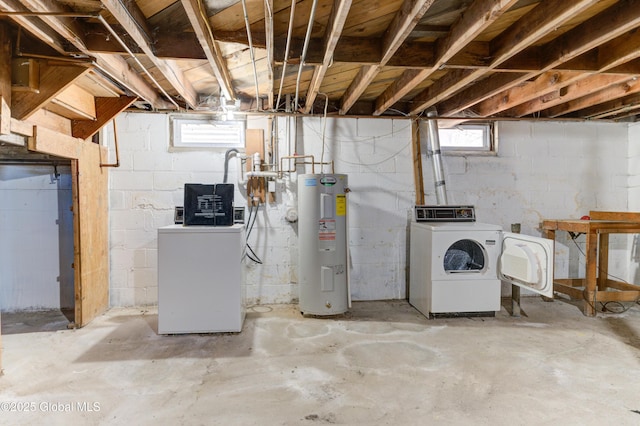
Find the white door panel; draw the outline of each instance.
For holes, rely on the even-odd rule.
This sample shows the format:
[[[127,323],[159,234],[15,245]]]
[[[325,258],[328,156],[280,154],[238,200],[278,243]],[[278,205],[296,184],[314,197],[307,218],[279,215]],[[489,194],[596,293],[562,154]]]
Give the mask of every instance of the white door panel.
[[[553,299],[553,271],[554,241],[547,239],[512,233],[503,233],[502,248],[498,266],[498,274],[500,279]]]

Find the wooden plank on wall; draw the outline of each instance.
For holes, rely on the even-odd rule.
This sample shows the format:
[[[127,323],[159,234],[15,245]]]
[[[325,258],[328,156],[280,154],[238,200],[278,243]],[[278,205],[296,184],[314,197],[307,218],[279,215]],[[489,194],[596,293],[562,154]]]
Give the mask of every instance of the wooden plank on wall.
[[[81,140],[73,137],[64,135],[40,126],[33,126],[33,136],[28,138],[28,149],[32,151],[54,155],[60,157],[72,159],[79,159],[82,154]]]
[[[264,133],[263,129],[247,129],[245,139],[245,152],[248,158],[247,163],[247,171],[253,170],[253,160],[252,156],[255,152],[260,154],[261,161],[265,161],[264,140]]]
[[[41,108],[65,89],[75,80],[90,70],[89,68],[81,66],[66,66],[41,64],[40,69],[40,90],[38,93],[24,92],[17,92],[13,94],[11,107],[13,117],[23,120],[28,118]]]
[[[71,85],[54,98],[46,107],[46,108],[63,116],[69,118],[73,119],[96,120],[96,109],[93,95],[81,87],[75,84]]]
[[[109,168],[100,168],[101,158],[107,158],[107,149],[97,144],[83,141],[81,153],[78,163],[78,207],[80,250],[79,262],[80,272],[80,285],[76,287],[75,314],[76,325],[82,327],[101,314],[108,308],[109,300],[109,268],[108,245],[108,172]]]
[[[96,121],[80,120],[74,120],[72,123],[72,133],[74,137],[86,139],[92,136],[96,133],[107,123],[132,104],[138,98],[134,97],[122,96],[120,97],[99,97],[95,98],[96,117]]]
[[[72,188],[72,201],[73,223],[74,251],[74,261],[73,265],[74,273],[74,323],[77,327],[81,323],[82,313],[82,305],[77,301],[82,299],[82,288],[81,257],[82,249],[80,235],[79,195],[79,185],[78,182],[79,173],[78,164],[78,160],[71,160]]]

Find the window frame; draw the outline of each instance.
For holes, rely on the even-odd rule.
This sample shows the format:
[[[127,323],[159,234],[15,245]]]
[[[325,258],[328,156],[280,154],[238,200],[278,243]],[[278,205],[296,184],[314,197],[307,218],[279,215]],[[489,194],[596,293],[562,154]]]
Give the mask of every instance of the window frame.
[[[170,114],[169,121],[170,145],[170,150],[214,150],[236,148],[245,148],[246,140],[246,120],[242,120],[236,118],[232,120],[222,119],[217,115],[202,115],[194,114],[190,115],[178,114]],[[190,124],[209,124],[233,128],[238,130],[238,135],[236,141],[232,142],[182,142],[183,133],[179,133],[183,125],[188,125]]]
[[[484,143],[482,147],[475,147],[467,146],[461,147],[443,146],[442,142],[442,138],[440,138],[440,148],[443,155],[462,156],[474,155],[477,156],[497,156],[498,152],[498,147],[497,126],[492,122],[476,122],[474,123],[465,123],[454,126],[453,128],[466,128],[473,129],[482,127],[484,131]],[[439,137],[442,133],[441,132],[449,129],[439,129]]]

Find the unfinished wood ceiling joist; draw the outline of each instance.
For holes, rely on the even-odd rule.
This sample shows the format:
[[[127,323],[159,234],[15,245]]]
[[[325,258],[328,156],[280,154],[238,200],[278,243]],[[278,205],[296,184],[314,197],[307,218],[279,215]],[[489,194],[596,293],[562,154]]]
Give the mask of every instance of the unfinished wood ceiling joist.
[[[211,98],[240,99],[243,109],[311,114],[321,111],[328,99],[329,113],[337,115],[419,116],[434,107],[439,116],[474,119],[545,117],[636,121],[635,81],[640,72],[640,0],[390,0],[373,4],[367,0],[233,0],[222,2],[211,0],[86,0],[80,1],[22,0],[0,0],[0,11],[5,13],[5,21],[37,41],[59,58],[86,58],[106,83],[116,88],[117,96],[138,97],[137,108],[203,110],[218,108]],[[285,99],[295,99],[298,93],[298,105],[286,105]],[[626,92],[620,89],[620,83],[633,87]]]

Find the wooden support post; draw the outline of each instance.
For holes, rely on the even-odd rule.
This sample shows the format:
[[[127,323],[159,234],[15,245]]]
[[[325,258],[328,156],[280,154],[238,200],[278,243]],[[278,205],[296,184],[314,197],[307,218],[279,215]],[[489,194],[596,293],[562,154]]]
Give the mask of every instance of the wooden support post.
[[[598,251],[598,270],[597,287],[598,291],[606,291],[608,286],[607,284],[608,274],[608,263],[609,241],[609,233],[600,233],[598,240],[599,244]]]
[[[415,205],[424,205],[425,201],[424,182],[423,177],[422,160],[419,127],[419,120],[411,120],[411,134],[412,142],[411,140],[413,163],[414,185],[416,196],[415,194]]]
[[[8,32],[6,24],[0,22],[0,109],[0,134],[7,135],[11,133],[11,89],[11,48],[12,44]]]
[[[511,316],[514,317],[521,317],[521,290],[519,286],[512,284],[511,289],[511,305],[512,309]],[[520,233],[520,224],[511,224],[511,232],[516,233]]]
[[[100,167],[101,159],[107,156],[106,147],[66,135],[35,125],[28,141],[28,149],[35,151],[71,159],[74,227],[75,326],[82,327],[108,308],[109,280],[108,247],[108,169]]]
[[[584,314],[587,316],[596,316],[596,291],[597,269],[597,233],[593,232],[588,232],[586,235],[586,270],[584,299]]]

